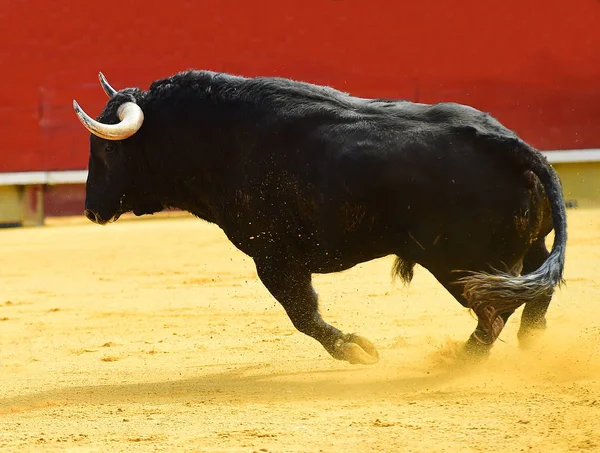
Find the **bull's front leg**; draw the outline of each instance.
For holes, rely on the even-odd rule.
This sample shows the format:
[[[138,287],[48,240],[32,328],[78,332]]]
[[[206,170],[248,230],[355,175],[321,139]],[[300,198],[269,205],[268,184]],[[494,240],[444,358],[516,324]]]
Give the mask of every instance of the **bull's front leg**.
[[[378,352],[370,341],[360,336],[353,334],[345,334],[323,320],[318,310],[318,297],[312,285],[311,273],[285,263],[268,262],[255,260],[259,278],[273,296],[284,308],[296,329],[320,342],[323,346],[334,358],[347,361],[353,364],[375,364],[379,358]]]

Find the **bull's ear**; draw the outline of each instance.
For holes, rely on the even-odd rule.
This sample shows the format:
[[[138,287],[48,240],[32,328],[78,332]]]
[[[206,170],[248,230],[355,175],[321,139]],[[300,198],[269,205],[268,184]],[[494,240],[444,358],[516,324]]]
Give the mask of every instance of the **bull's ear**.
[[[99,72],[98,77],[102,87],[107,96],[110,98],[117,94],[117,90],[111,87],[111,86],[106,79],[102,72]]]

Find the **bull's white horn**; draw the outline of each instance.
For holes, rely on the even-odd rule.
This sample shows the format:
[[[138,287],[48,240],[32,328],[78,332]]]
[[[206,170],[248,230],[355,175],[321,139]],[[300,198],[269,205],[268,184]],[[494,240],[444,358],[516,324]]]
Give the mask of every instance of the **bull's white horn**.
[[[121,121],[117,124],[103,124],[93,119],[83,111],[74,99],[73,104],[75,112],[82,123],[88,131],[97,136],[109,140],[123,140],[132,136],[139,130],[143,123],[144,119],[144,115],[142,110],[135,102],[125,102],[117,109],[117,115]]]
[[[109,98],[113,97],[118,91],[113,88],[112,87],[108,82],[102,72],[99,72],[98,77],[102,87],[104,91]]]

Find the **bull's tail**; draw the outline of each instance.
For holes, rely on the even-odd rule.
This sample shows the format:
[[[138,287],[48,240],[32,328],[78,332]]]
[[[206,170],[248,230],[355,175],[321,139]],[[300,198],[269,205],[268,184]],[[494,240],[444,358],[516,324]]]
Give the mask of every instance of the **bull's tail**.
[[[566,208],[563,198],[561,184],[558,176],[542,154],[515,138],[515,156],[519,164],[535,173],[543,185],[549,199],[552,212],[552,217],[555,236],[551,251],[545,262],[537,270],[522,276],[516,276],[505,273],[470,272],[458,281],[464,285],[463,295],[468,299],[469,307],[473,309],[482,323],[484,328],[491,329],[491,325],[498,315],[515,310],[525,303],[536,300],[545,295],[551,294],[555,286],[564,284],[563,275],[567,239]]]

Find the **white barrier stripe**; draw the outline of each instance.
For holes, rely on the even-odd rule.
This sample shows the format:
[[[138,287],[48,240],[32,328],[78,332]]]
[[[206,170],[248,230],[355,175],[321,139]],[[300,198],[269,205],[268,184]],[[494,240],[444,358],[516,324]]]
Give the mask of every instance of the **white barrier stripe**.
[[[87,178],[87,170],[77,170],[75,171],[48,171],[26,172],[0,173],[0,185],[25,185],[48,184],[78,184],[85,183]]]
[[[47,178],[48,184],[66,184],[85,183],[87,179],[88,170],[78,170],[76,171],[57,171],[47,172]]]
[[[567,163],[590,162],[600,162],[600,149],[574,149],[572,150],[542,151],[542,154],[545,155],[550,163]]]
[[[86,182],[87,176],[87,170],[74,170],[72,171],[45,171],[23,172],[0,173],[0,186],[13,185],[60,184],[82,184]],[[553,164],[560,163],[600,162],[600,149],[574,149],[572,150],[542,151],[542,154],[547,157],[548,161]]]
[[[0,173],[0,185],[16,185],[39,184],[44,184],[46,179],[46,172],[19,172],[15,173]]]

